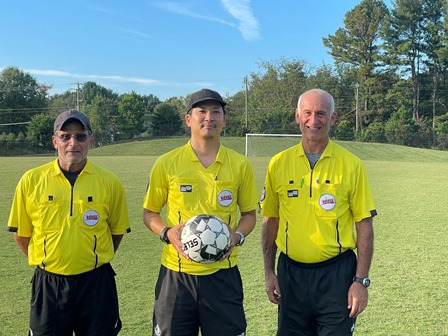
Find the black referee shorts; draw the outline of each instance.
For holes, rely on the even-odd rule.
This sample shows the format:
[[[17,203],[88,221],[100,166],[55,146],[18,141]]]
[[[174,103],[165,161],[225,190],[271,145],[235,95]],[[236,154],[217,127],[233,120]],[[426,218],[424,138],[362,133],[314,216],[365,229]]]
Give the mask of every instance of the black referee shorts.
[[[229,269],[222,269],[210,275],[199,276],[176,272],[161,266],[155,290],[155,301],[153,317],[153,336],[197,336],[200,328],[202,336],[245,336],[246,322],[243,306],[243,290],[241,277],[237,266]]]
[[[121,329],[121,322],[119,316],[117,291],[115,281],[115,273],[110,264],[106,264],[94,270],[76,276],[63,276],[44,271],[37,267],[32,280],[32,296],[30,306],[30,336],[72,336],[74,331],[77,336],[115,336]]]
[[[356,271],[356,254],[350,250],[338,256],[324,262],[313,264],[307,264],[296,262],[282,253],[280,254],[277,268],[279,284],[282,296],[278,314],[278,329],[277,336],[352,336],[356,319],[349,317],[348,300],[348,291]]]

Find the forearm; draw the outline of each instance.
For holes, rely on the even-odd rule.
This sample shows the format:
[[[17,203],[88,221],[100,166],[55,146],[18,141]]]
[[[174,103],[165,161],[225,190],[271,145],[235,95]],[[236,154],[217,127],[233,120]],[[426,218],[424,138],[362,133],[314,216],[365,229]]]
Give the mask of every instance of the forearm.
[[[236,228],[235,227],[235,231],[238,231],[242,233],[245,237],[249,235],[253,230],[256,224],[256,214],[255,210],[247,212],[242,212],[241,215],[240,219]]]
[[[183,250],[183,244],[180,240],[181,231],[184,223],[180,223],[176,225],[168,227],[170,228],[165,232],[165,237],[169,243],[176,249],[178,253],[187,259],[191,260],[185,253]],[[163,230],[167,227],[163,221],[159,213],[153,212],[149,210],[144,209],[143,219],[146,226],[153,232],[157,235],[160,236]]]
[[[262,226],[262,249],[264,261],[265,276],[275,273],[275,266],[277,247],[275,241],[277,234],[279,222],[278,218],[267,217],[263,217]]]
[[[14,233],[14,238],[18,247],[22,250],[25,255],[28,256],[28,248],[30,240],[30,237],[22,237],[20,236],[16,233]]]
[[[356,276],[361,277],[368,277],[371,264],[373,256],[374,246],[374,241],[373,222],[372,218],[366,218],[356,223],[357,241],[357,254],[358,258],[357,265]]]
[[[114,252],[116,252],[117,251],[123,237],[123,235],[112,235],[112,239],[114,248]]]
[[[166,226],[161,217],[159,213],[153,212],[149,210],[145,209],[144,210],[143,215],[143,219],[144,223],[148,229],[149,229],[157,235],[159,235]]]

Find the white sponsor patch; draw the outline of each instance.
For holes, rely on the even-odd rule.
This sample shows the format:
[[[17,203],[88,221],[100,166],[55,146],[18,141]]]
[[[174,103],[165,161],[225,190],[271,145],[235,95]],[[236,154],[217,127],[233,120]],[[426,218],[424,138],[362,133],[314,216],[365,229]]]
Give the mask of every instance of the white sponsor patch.
[[[330,194],[324,194],[320,196],[319,200],[319,204],[321,208],[328,211],[334,209],[334,208],[336,204],[336,200],[334,196]]]
[[[92,226],[96,225],[99,221],[99,215],[97,211],[95,210],[89,210],[84,213],[83,218],[84,223],[88,226]]]
[[[226,207],[232,204],[234,199],[233,193],[228,190],[222,190],[218,195],[218,203],[222,206]]]

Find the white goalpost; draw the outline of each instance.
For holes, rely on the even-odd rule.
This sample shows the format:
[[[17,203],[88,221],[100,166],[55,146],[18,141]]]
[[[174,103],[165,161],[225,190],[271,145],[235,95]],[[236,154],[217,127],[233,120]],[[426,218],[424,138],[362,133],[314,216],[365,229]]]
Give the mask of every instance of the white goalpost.
[[[245,157],[251,156],[270,157],[283,150],[299,143],[302,136],[301,134],[267,134],[247,133],[245,139]]]

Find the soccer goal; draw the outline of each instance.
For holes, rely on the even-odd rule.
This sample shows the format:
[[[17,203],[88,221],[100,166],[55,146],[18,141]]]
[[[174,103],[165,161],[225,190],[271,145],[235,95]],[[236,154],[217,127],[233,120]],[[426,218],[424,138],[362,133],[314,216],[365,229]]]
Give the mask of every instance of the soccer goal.
[[[247,133],[245,141],[245,156],[271,157],[283,150],[299,143],[302,136],[301,134],[261,134]]]

